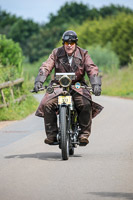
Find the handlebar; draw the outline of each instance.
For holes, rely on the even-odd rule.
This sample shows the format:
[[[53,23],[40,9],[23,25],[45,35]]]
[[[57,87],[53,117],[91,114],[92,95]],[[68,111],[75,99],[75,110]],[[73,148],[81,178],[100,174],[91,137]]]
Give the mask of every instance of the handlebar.
[[[46,86],[38,89],[38,93],[40,91],[44,91],[45,89],[52,88],[61,88],[60,85],[52,85],[52,87]],[[80,86],[80,87],[85,89],[89,89],[90,92],[92,92],[92,87],[90,86]],[[29,92],[33,93],[36,93],[36,91],[34,89]],[[75,85],[71,85],[72,88],[76,86]]]
[[[45,89],[45,87],[41,87],[43,88],[38,89],[38,91],[44,91]],[[31,93],[35,93],[37,92],[33,89],[34,90],[30,90]]]

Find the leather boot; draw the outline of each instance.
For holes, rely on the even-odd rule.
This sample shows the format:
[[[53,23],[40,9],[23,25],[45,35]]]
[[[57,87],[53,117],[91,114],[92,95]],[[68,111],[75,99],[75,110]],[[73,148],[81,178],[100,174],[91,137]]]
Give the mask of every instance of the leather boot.
[[[85,146],[89,143],[88,136],[87,136],[83,134],[82,133],[79,137],[79,144],[80,142],[79,146]]]
[[[58,142],[57,141],[56,137],[49,137],[45,139],[44,142],[44,143],[49,144],[53,144],[54,142]]]

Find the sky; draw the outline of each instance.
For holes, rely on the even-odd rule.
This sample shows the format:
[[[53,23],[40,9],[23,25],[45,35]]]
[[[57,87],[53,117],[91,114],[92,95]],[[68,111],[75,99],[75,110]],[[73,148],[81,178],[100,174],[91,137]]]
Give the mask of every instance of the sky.
[[[71,2],[74,0],[21,0],[0,0],[0,7],[2,10],[6,10],[6,11],[19,17],[21,16],[24,19],[31,19],[35,22],[40,23],[40,24],[48,22],[48,17],[50,13],[56,14],[57,12],[60,8],[62,6],[66,3],[64,2]],[[91,0],[75,0],[75,2],[79,3],[81,2],[90,6],[91,9],[93,7],[98,8],[112,4],[124,6],[133,9],[133,0]]]

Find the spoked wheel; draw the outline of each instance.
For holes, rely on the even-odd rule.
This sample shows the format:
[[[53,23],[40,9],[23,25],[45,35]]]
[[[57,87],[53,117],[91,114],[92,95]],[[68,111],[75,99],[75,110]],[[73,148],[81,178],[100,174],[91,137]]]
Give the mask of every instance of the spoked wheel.
[[[62,159],[64,160],[68,160],[69,156],[69,134],[67,132],[68,123],[67,118],[68,118],[67,113],[67,107],[63,106],[62,108],[61,106],[60,113],[60,122],[61,138],[61,143]]]

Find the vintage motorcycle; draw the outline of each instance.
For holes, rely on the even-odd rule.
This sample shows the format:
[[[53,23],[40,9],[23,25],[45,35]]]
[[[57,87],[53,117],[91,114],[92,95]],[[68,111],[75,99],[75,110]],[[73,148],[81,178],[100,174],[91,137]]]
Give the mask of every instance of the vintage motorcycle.
[[[75,108],[73,100],[70,92],[71,90],[71,88],[76,87],[78,90],[80,87],[84,88],[89,89],[90,93],[92,91],[91,87],[86,86],[81,86],[80,82],[76,82],[75,85],[72,85],[72,81],[75,80],[75,73],[56,73],[55,75],[55,79],[57,80],[59,84],[55,84],[55,83],[51,86],[45,86],[46,92],[50,94],[54,92],[54,88],[57,88],[62,87],[63,89],[62,93],[58,96],[58,106],[57,119],[58,131],[57,138],[57,142],[52,143],[51,145],[59,145],[59,147],[61,150],[62,158],[63,160],[67,160],[69,159],[69,155],[74,155],[74,148],[78,147],[77,146],[77,145],[81,145],[79,142],[78,138],[80,129],[77,112]],[[40,88],[39,91],[44,90],[44,88]]]

